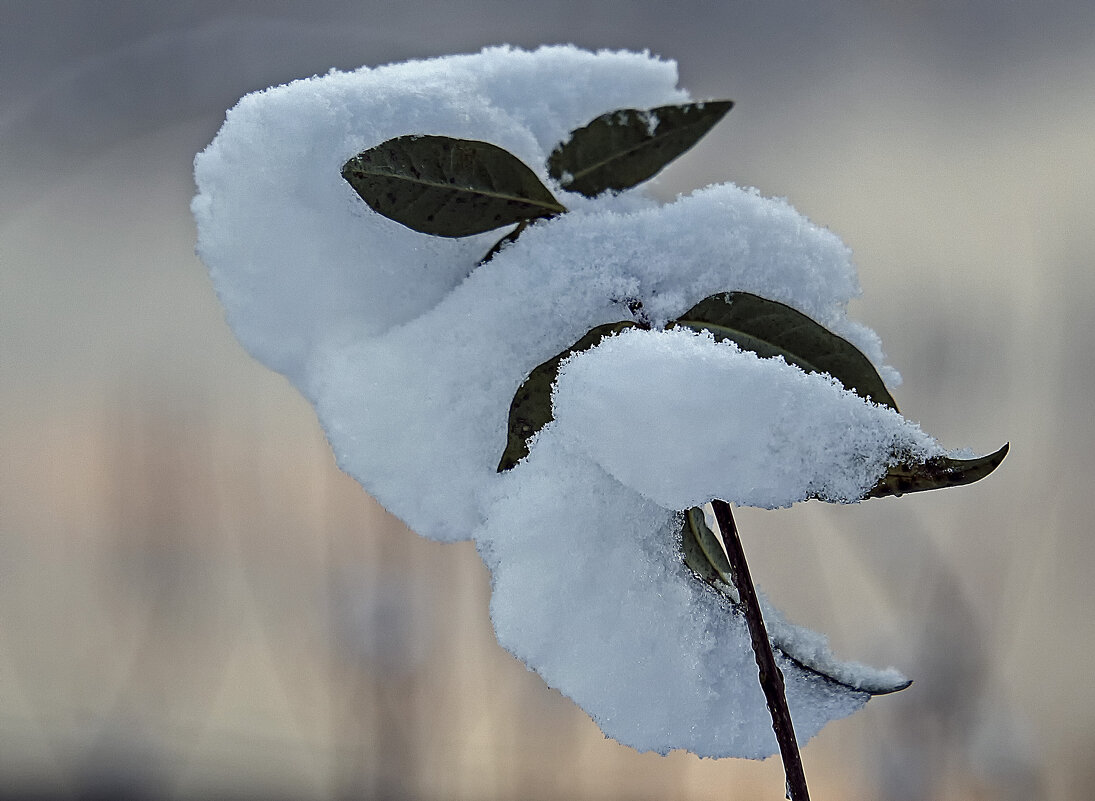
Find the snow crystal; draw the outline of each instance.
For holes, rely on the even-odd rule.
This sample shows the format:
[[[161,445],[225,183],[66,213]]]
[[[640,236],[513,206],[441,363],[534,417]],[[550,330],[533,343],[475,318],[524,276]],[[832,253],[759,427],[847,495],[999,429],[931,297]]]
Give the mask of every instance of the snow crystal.
[[[314,77],[246,96],[232,109],[214,142],[196,158],[198,247],[238,338],[256,358],[285,375],[313,402],[340,466],[421,535],[445,541],[474,537],[493,575],[492,617],[501,643],[590,713],[606,734],[644,751],[686,748],[700,755],[766,757],[776,749],[744,623],[681,562],[677,510],[714,499],[777,507],[813,496],[850,502],[876,480],[892,452],[935,453],[939,448],[913,424],[844,390],[831,380],[688,332],[656,330],[710,294],[740,289],[789,304],[856,344],[889,377],[876,335],[845,317],[846,303],[860,291],[846,246],[785,204],[730,185],[712,186],[662,206],[637,189],[591,200],[562,190],[545,172],[547,155],[568,133],[607,111],[687,102],[673,63],[638,53],[588,52],[564,45],[528,52],[511,48]],[[396,136],[419,133],[490,141],[523,159],[571,211],[535,224],[486,264],[475,268],[500,232],[451,240],[417,233],[371,211],[340,175],[341,164],[359,152]],[[594,326],[627,319],[636,300],[655,330],[623,333],[568,361],[555,391],[556,419],[539,434],[526,461],[498,475],[512,395],[535,366],[564,350]],[[788,666],[788,695],[800,740],[863,704],[868,696]],[[871,671],[835,661],[820,640],[815,654],[851,683]]]

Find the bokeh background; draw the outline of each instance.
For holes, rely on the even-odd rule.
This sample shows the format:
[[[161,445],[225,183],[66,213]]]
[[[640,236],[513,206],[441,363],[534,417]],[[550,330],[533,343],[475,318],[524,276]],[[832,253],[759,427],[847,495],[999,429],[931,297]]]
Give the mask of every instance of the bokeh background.
[[[25,798],[514,799],[780,799],[781,764],[638,754],[605,739],[580,711],[496,646],[488,620],[489,579],[470,544],[443,545],[418,539],[337,471],[310,409],[281,378],[254,364],[231,337],[193,244],[191,164],[241,94],[314,73],[512,43],[643,49],[680,61],[681,82],[698,97],[732,97],[739,105],[707,139],[658,181],[663,197],[727,179],[788,199],[854,248],[865,292],[852,314],[876,328],[906,384],[896,393],[904,412],[948,444],[988,452],[1010,439],[1013,452],[995,476],[973,487],[837,508],[813,503],[780,512],[741,511],[739,521],[757,581],[791,618],[830,634],[839,655],[902,668],[916,684],[828,728],[803,751],[815,799],[1084,799],[1095,797],[1095,580],[1092,387],[1095,383],[1095,5],[1083,0],[884,0],[880,2],[303,2],[0,2],[0,796]]]

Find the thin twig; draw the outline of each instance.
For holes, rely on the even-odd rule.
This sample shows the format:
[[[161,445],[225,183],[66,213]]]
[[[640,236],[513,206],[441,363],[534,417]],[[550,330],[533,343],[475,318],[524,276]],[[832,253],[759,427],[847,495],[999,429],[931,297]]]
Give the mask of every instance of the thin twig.
[[[810,801],[799,749],[786,699],[784,679],[774,657],[755,590],[730,506],[725,501],[715,500],[712,504],[715,517],[722,534],[731,569],[731,576],[738,593],[749,630],[759,673],[759,678],[771,716],[785,771],[788,798],[792,801]]]

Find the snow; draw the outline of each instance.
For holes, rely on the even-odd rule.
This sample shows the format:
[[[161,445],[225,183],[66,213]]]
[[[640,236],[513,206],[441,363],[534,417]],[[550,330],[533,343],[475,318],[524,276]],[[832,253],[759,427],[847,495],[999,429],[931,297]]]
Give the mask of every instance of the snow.
[[[492,573],[492,616],[499,642],[590,713],[606,734],[640,750],[686,748],[700,755],[764,757],[777,750],[744,623],[680,562],[677,511],[716,498],[765,507],[785,506],[809,497],[852,502],[874,483],[894,455],[940,455],[943,450],[912,422],[845,391],[834,381],[687,331],[656,329],[709,294],[741,289],[793,306],[857,345],[894,382],[875,333],[845,317],[846,303],[860,291],[848,250],[835,235],[809,222],[787,204],[732,185],[711,186],[661,206],[638,189],[592,200],[562,190],[545,172],[547,155],[569,132],[607,111],[687,102],[673,63],[643,53],[589,52],[561,45],[529,52],[501,46],[466,55],[327,74],[246,96],[231,110],[214,142],[196,158],[198,247],[237,337],[258,360],[286,375],[315,406],[340,466],[420,535],[444,541],[474,538]],[[340,176],[341,164],[359,152],[396,136],[417,133],[485,140],[505,148],[527,163],[570,211],[533,225],[483,267],[474,267],[501,232],[454,240],[419,234],[371,211]],[[527,374],[597,325],[629,319],[630,299],[640,299],[655,331],[629,330],[569,360],[554,393],[555,418],[535,440],[527,460],[498,475],[510,401]],[[862,705],[868,697],[786,664],[789,700],[800,741]],[[821,636],[785,625],[784,635],[796,638],[851,683],[870,682],[876,671],[832,658]]]
[[[491,524],[475,535],[493,577],[491,613],[498,639],[553,686],[559,688],[589,712],[605,733],[636,749],[661,752],[680,747],[705,756],[768,757],[776,747],[746,626],[704,585],[693,578],[679,559],[675,515],[622,486],[612,488],[612,478],[547,433],[520,468],[504,476],[505,494],[493,508]],[[804,742],[830,720],[852,713],[867,700],[866,694],[840,691],[783,662],[789,702],[799,739]]]

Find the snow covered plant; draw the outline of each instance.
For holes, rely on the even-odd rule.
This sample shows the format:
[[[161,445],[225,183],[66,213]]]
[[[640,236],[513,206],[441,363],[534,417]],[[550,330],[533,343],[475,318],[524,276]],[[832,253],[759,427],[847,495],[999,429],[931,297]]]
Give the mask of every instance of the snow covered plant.
[[[473,538],[493,577],[492,617],[499,642],[591,715],[606,734],[641,751],[683,748],[705,756],[767,757],[778,747],[757,675],[781,675],[799,741],[860,707],[872,696],[908,686],[900,673],[835,660],[823,637],[790,624],[751,591],[728,503],[774,508],[813,498],[840,503],[970,482],[992,472],[1007,449],[982,458],[948,452],[899,413],[888,388],[897,382],[873,332],[845,317],[846,303],[859,292],[848,250],[835,235],[808,222],[787,204],[732,185],[710,186],[664,205],[644,194],[643,183],[691,146],[732,108],[730,101],[694,102],[676,84],[676,64],[639,53],[586,51],[560,45],[530,52],[509,48],[314,77],[247,96],[233,109],[213,143],[196,158],[198,244],[237,336],[256,358],[286,375],[315,406],[340,466],[420,535],[443,541]],[[722,541],[702,508],[711,501]],[[771,641],[774,664],[760,657]]]

